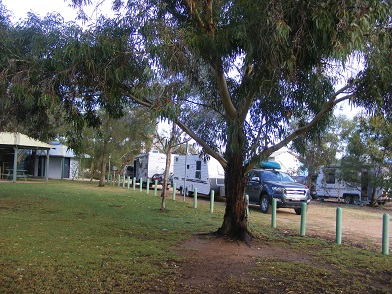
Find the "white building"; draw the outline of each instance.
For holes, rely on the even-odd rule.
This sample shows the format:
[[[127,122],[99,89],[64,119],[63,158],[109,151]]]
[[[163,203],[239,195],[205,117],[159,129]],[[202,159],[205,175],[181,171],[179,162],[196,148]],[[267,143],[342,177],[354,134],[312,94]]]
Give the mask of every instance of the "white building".
[[[278,162],[281,166],[281,171],[285,172],[291,175],[299,175],[300,171],[300,165],[299,156],[294,152],[290,150],[286,147],[284,147],[280,149],[271,154],[268,160]]]
[[[78,177],[79,166],[79,162],[73,150],[64,145],[57,141],[54,141],[49,144],[55,148],[49,149],[49,170],[48,177],[56,179],[73,179]],[[46,151],[39,151],[38,155],[38,159],[35,164],[35,168],[34,173],[35,176],[41,176],[45,174],[44,169],[45,169]]]

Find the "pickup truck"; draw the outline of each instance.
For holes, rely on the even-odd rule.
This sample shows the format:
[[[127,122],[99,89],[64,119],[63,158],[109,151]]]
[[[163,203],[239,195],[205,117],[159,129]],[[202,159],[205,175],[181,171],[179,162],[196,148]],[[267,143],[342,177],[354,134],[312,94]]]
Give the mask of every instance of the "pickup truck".
[[[253,169],[249,175],[249,180],[246,189],[246,193],[249,197],[249,203],[254,204],[259,204],[262,213],[271,213],[272,201],[273,198],[277,199],[277,208],[293,208],[297,215],[301,215],[301,206],[303,202],[309,204],[311,199],[309,189],[304,185],[295,181],[286,173],[273,169],[265,169],[262,168],[258,169]]]

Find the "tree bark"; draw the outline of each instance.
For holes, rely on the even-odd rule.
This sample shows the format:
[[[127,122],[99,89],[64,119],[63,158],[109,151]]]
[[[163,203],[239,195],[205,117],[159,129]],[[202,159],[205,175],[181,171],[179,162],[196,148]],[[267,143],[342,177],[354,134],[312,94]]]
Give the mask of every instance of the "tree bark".
[[[171,159],[172,149],[170,145],[166,153],[166,163],[165,170],[162,182],[162,189],[161,196],[162,200],[161,202],[161,206],[160,210],[163,211],[166,209],[165,203],[166,195],[166,191],[167,183],[169,175],[171,162]]]
[[[90,182],[92,182],[95,174],[94,167],[95,169],[94,165],[94,161],[92,158],[90,168],[91,171],[90,176]]]
[[[106,168],[107,159],[106,158],[107,156],[104,152],[103,157],[101,163],[101,171],[100,180],[98,185],[99,187],[103,187],[105,186],[105,182]]]
[[[101,173],[100,180],[98,186],[100,187],[104,187],[105,185],[106,166],[108,153],[108,146],[110,138],[109,130],[110,124],[110,117],[108,114],[106,117],[105,130],[104,134],[103,151],[101,163]]]
[[[245,137],[242,131],[237,128],[233,127],[228,129],[228,147],[226,154],[228,165],[226,170],[225,179],[226,206],[223,224],[218,231],[218,233],[234,239],[245,240],[250,236],[250,232],[248,230],[247,207],[245,200],[245,191],[247,180],[245,176],[244,161],[242,153]]]
[[[171,156],[173,151],[173,147],[175,139],[175,123],[173,122],[171,134],[168,144],[166,152],[166,163],[164,175],[162,183],[162,187],[161,198],[162,198],[161,205],[161,209],[159,210],[163,211],[166,209],[165,205],[166,193],[166,189],[167,187],[170,170],[171,162]]]

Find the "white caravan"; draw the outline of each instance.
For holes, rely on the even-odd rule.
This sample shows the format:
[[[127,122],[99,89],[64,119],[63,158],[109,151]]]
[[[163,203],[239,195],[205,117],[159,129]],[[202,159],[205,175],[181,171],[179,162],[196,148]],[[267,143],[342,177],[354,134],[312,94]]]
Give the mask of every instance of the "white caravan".
[[[198,194],[209,195],[212,190],[214,190],[216,196],[224,196],[224,171],[220,163],[215,159],[211,157],[209,160],[205,160],[198,155],[174,155],[173,178],[173,185],[175,182],[177,190],[184,191],[186,195],[193,192],[196,187]]]
[[[164,173],[166,164],[166,155],[157,151],[153,151],[148,153],[137,155],[134,160],[134,176],[138,182],[142,177],[143,183],[147,183],[147,178],[150,179],[150,184],[153,184],[152,179],[153,175],[160,174]],[[173,157],[172,160],[171,166],[169,172],[173,172]]]
[[[343,199],[345,203],[349,204],[350,203],[355,204],[369,201],[372,190],[372,188],[369,184],[369,171],[364,171],[360,172],[361,181],[361,185],[357,186],[344,181],[344,175],[341,174],[339,167],[333,166],[326,166],[321,168],[316,180],[316,194],[320,199],[329,198]],[[377,187],[375,196],[379,204],[384,204],[386,200],[386,196],[383,190]]]

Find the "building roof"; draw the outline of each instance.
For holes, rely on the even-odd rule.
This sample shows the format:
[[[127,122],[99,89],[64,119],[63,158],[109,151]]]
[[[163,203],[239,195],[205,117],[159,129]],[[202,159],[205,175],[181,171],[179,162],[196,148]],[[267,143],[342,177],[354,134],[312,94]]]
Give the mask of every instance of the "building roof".
[[[75,151],[71,149],[57,141],[50,142],[50,144],[54,147],[52,148],[54,149],[50,150],[50,156],[65,157],[69,158],[73,158],[76,157]]]
[[[19,133],[4,132],[0,132],[0,147],[20,147],[32,149],[49,149],[54,148],[53,146],[32,138],[26,135]]]
[[[270,157],[279,156],[279,155],[287,153],[298,159],[300,156],[296,153],[292,151],[286,147],[284,147],[274,152],[270,155]]]

